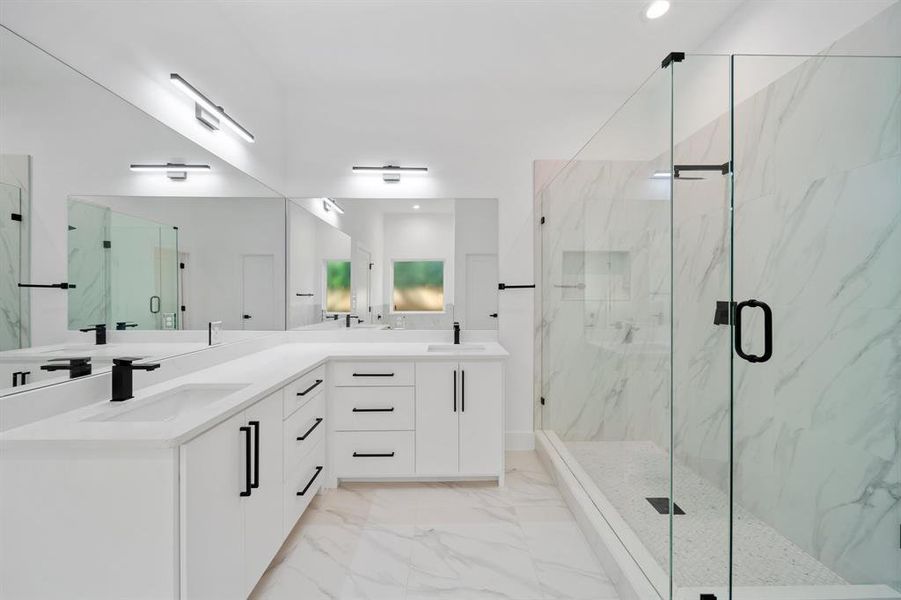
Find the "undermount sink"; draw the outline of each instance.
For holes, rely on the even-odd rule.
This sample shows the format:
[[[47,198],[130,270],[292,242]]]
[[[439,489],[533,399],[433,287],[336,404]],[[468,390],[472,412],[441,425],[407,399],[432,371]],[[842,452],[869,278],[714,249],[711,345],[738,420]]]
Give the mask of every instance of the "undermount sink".
[[[430,344],[427,349],[428,352],[441,353],[473,353],[485,351],[485,346],[480,344],[474,344],[464,343],[462,344]]]
[[[83,420],[88,421],[149,422],[159,422],[170,421],[198,410],[222,399],[248,386],[250,384],[186,384],[148,398],[135,401],[131,400],[122,402],[121,407],[115,406],[108,410]],[[128,407],[134,401],[133,408]]]

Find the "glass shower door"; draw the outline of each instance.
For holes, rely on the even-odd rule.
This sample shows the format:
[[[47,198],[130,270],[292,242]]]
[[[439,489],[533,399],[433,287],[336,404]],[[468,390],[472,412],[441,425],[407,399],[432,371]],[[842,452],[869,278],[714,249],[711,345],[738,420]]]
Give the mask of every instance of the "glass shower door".
[[[18,186],[0,182],[0,351],[16,349],[22,347],[22,309],[21,296],[18,284],[21,280],[21,240],[22,236],[21,207],[22,190]]]
[[[874,57],[787,57],[735,56],[733,75],[734,185],[731,271],[734,311],[732,370],[732,598],[809,597],[823,586],[834,586],[830,598],[898,598],[901,585],[901,308],[901,59]]]

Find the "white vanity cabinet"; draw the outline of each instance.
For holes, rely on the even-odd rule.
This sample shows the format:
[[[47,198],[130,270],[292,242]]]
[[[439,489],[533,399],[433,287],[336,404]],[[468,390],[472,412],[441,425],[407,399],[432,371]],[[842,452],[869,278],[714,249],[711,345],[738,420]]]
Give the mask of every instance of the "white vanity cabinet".
[[[501,362],[480,361],[446,362],[416,362],[416,474],[423,476],[469,476],[476,477],[497,475],[503,471],[503,367]]]
[[[406,362],[356,361],[334,363],[333,371],[334,386],[329,395],[333,435],[334,477],[338,480],[389,480],[495,478],[502,481],[504,468],[503,455],[504,416],[503,362],[499,360],[418,360]]]
[[[180,450],[180,518],[182,542],[182,594],[184,598],[244,598],[252,589],[283,541],[283,393],[276,393],[261,400],[237,415],[183,445]]]

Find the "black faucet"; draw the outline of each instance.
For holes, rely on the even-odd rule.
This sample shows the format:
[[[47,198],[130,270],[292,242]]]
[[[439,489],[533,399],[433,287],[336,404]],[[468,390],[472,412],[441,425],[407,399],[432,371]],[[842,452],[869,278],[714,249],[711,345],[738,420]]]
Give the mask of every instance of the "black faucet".
[[[358,324],[362,322],[362,321],[357,315],[353,315],[348,313],[346,316],[346,328],[350,328],[351,324],[351,319],[355,318],[356,319],[357,319]]]
[[[128,328],[133,328],[138,326],[138,323],[134,323],[125,321],[121,321],[116,323],[116,330],[124,331]]]
[[[453,324],[454,342],[455,346],[460,344],[460,323],[455,321]]]
[[[95,331],[95,341],[96,345],[105,345],[107,342],[107,331],[106,324],[96,324],[95,326],[88,328],[83,328],[78,331],[84,332]]]
[[[41,365],[40,370],[53,371],[65,370],[69,371],[69,378],[71,379],[92,374],[91,357],[78,357],[76,358],[65,358],[51,359],[49,362],[54,364]]]
[[[151,364],[147,363],[138,365],[132,363],[140,358],[117,358],[113,360],[112,375],[112,396],[111,401],[115,402],[127,400],[133,397],[133,371],[138,370],[153,371],[161,366],[158,364]]]

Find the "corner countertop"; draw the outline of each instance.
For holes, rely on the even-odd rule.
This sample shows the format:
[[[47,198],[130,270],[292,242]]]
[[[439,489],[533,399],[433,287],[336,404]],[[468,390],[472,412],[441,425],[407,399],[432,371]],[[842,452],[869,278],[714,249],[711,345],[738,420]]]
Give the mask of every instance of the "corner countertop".
[[[430,352],[428,343],[389,342],[385,343],[364,342],[360,343],[287,343],[139,390],[133,399],[115,404],[105,399],[83,407],[0,433],[0,449],[72,447],[104,449],[112,448],[159,449],[176,447],[231,417],[311,370],[331,360],[465,360],[470,361],[507,359],[508,352],[497,342],[479,342],[485,349],[477,352]],[[222,399],[183,414],[169,421],[141,422],[86,420],[129,410],[170,390],[190,384],[245,384],[243,388],[223,395]]]

